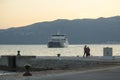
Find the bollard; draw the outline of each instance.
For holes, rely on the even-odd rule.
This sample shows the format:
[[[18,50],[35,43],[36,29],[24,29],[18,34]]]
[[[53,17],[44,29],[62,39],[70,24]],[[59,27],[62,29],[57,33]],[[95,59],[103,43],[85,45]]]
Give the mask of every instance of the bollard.
[[[62,54],[57,54],[57,57],[60,57],[61,55]]]
[[[23,76],[32,76],[32,73],[31,75],[30,70],[31,66],[30,65],[26,65],[24,66],[25,70],[25,74],[24,72]]]
[[[17,56],[20,56],[21,55],[19,49],[17,52]]]

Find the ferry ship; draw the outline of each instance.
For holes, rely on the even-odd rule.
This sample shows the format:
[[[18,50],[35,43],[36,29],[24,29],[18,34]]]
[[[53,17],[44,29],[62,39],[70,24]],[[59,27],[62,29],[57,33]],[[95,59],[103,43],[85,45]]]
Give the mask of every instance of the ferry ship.
[[[58,35],[52,35],[49,40],[48,43],[48,48],[63,48],[68,47],[68,40],[66,35],[56,34]]]

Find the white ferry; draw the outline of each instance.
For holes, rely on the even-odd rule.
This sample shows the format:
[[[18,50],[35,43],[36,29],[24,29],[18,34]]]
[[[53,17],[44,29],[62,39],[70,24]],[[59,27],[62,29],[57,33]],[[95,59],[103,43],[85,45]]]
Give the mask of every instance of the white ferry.
[[[56,34],[58,35],[52,35],[49,40],[48,43],[48,48],[61,48],[68,47],[68,40],[66,35]]]

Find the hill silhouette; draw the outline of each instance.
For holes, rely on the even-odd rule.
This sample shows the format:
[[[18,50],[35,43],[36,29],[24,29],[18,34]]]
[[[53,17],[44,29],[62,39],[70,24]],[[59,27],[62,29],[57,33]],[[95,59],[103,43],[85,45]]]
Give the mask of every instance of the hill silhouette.
[[[69,42],[72,44],[89,44],[87,43],[93,44],[110,43],[120,43],[120,36],[119,38],[120,32],[120,16],[113,16],[115,17],[103,18],[103,17],[96,19],[73,19],[75,20],[60,19],[53,21],[35,23],[30,25],[24,26],[17,28],[1,29],[0,32],[0,44],[47,44],[48,40],[48,39],[52,34],[56,34],[58,31],[62,34],[67,34],[68,36]]]

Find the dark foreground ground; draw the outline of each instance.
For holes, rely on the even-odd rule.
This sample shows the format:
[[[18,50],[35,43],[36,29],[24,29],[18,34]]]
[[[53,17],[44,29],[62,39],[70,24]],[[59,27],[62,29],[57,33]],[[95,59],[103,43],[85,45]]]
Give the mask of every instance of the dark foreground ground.
[[[44,79],[47,80],[120,80],[120,67],[118,68],[113,68],[105,69],[101,70],[103,69],[98,70],[100,69],[85,71],[72,73],[70,74],[61,75],[47,78]]]
[[[70,71],[63,71],[59,73],[60,72],[51,72],[53,73],[45,72],[40,73],[42,72],[32,72],[33,76],[27,77],[23,77],[22,74],[24,73],[14,73],[10,75],[2,75],[0,76],[0,80],[120,80],[120,66],[112,66],[114,67],[109,67],[93,69],[84,70],[80,71],[82,70]]]

